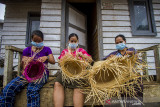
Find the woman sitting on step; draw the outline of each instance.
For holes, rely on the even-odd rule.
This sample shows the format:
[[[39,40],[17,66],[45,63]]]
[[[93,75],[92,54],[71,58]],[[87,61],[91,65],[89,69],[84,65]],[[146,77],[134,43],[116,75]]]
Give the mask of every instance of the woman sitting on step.
[[[32,32],[32,43],[31,41],[32,46],[28,47],[23,50],[22,64],[24,69],[22,75],[17,77],[14,79],[4,87],[0,96],[0,107],[13,107],[16,93],[21,91],[26,85],[27,87],[27,107],[40,107],[40,93],[39,95],[40,90],[47,81],[48,80],[49,72],[47,68],[48,62],[52,64],[55,64],[55,61],[52,52],[50,48],[43,45],[43,34],[41,31],[37,30],[36,30]],[[36,71],[41,69],[43,65],[43,71],[47,71],[44,73],[45,72],[41,72],[41,77],[38,82],[32,81],[32,79],[36,78],[36,75],[38,75]],[[33,63],[36,63],[41,64],[41,65],[33,67]],[[32,72],[28,72],[27,70],[30,68],[34,68],[30,70]],[[29,67],[28,67],[28,65],[32,65]],[[27,69],[26,69],[27,67],[29,68]],[[39,68],[39,69],[37,68],[38,66]],[[21,105],[24,106],[26,105]],[[26,70],[27,72],[25,72]],[[32,78],[33,77],[35,78]]]
[[[62,79],[62,73],[59,73],[59,74],[55,80],[54,87],[53,95],[54,107],[63,107],[64,105],[64,87],[71,88],[69,89],[74,89],[73,96],[73,103],[75,107],[83,107],[84,99],[84,95],[81,93],[77,83],[69,84],[63,82]],[[77,58],[81,58],[79,59],[85,60],[89,62],[92,62],[92,58],[84,49],[80,48],[78,48],[78,38],[77,34],[73,33],[69,35],[69,42],[68,49],[64,49],[59,57],[60,61],[62,61],[65,55],[66,55],[70,52],[71,52],[70,57]]]

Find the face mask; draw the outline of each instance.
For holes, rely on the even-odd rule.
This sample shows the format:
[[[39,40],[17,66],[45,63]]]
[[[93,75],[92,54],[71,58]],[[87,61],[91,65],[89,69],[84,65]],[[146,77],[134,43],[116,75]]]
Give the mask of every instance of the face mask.
[[[76,49],[78,45],[78,43],[69,43],[68,47],[69,45],[69,48],[74,49]]]
[[[36,47],[38,48],[42,48],[40,47],[44,46],[43,42],[39,43],[33,42],[32,40],[31,44]]]
[[[126,46],[126,44],[124,43],[118,43],[120,44],[116,44],[116,49],[119,50],[123,50]]]

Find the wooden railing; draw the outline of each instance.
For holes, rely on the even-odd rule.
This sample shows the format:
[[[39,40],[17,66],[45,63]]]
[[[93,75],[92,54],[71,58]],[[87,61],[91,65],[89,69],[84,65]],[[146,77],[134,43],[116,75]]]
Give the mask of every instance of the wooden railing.
[[[5,57],[4,70],[3,85],[3,87],[7,85],[11,80],[12,79],[13,67],[13,58],[14,52],[17,52],[19,56],[18,57],[18,66],[17,75],[20,75],[20,69],[21,71],[20,64],[22,56],[23,49],[20,49],[13,46],[5,46]]]
[[[156,80],[159,84],[160,82],[160,44],[156,45],[146,48],[139,50],[137,50],[143,53],[143,57],[142,57],[144,61],[147,61],[147,51],[153,50],[154,54],[155,63],[156,71],[156,75],[157,79]],[[147,76],[148,72],[148,69],[147,68],[145,70]]]

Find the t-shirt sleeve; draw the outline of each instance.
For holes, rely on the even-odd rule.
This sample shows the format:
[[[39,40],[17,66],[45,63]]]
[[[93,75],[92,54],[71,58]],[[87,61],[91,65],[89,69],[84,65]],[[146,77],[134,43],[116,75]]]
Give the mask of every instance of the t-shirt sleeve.
[[[53,53],[52,52],[52,51],[48,46],[47,51],[47,56]]]
[[[133,51],[135,55],[137,52],[138,51],[134,48],[129,48],[128,51]]]
[[[29,56],[30,55],[29,52],[29,47],[28,47],[23,50],[23,54],[21,55],[25,56]]]
[[[83,52],[81,53],[88,56],[92,56],[88,54],[87,51],[81,48],[80,47],[80,52]]]
[[[65,54],[66,53],[65,50],[63,50],[58,58],[59,59],[61,59]]]
[[[112,55],[115,55],[119,52],[115,51],[111,53],[102,59],[103,60],[105,60]]]

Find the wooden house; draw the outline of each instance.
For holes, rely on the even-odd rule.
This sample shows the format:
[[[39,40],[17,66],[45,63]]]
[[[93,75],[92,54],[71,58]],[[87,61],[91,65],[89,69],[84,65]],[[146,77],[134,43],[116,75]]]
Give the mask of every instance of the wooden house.
[[[146,69],[148,75],[154,75],[155,79],[152,83],[146,85],[144,89],[144,102],[157,104],[160,100],[160,55],[159,57],[160,51],[160,0],[0,0],[0,3],[4,3],[6,5],[6,9],[4,23],[2,32],[1,53],[6,55],[5,61],[4,80],[4,86],[10,81],[12,77],[11,73],[12,71],[12,67],[16,68],[21,58],[17,56],[20,55],[22,51],[25,47],[30,46],[31,39],[30,35],[32,31],[36,29],[40,29],[44,34],[44,44],[52,49],[55,59],[59,56],[61,52],[67,45],[68,39],[68,35],[71,33],[77,33],[79,36],[79,40],[80,46],[86,49],[92,56],[95,61],[100,60],[111,52],[115,50],[115,41],[114,39],[116,35],[121,34],[125,35],[127,40],[127,46],[136,48],[138,50],[143,50],[145,55],[147,55],[143,58],[147,61],[150,66],[148,69]],[[54,74],[59,68],[57,63],[54,65],[49,65],[50,69],[50,75]],[[52,92],[53,88],[51,89],[44,88],[43,92]],[[48,102],[53,100],[48,99],[50,100],[41,105],[49,104],[48,107],[52,105]],[[43,94],[44,96],[47,95],[51,97],[50,93]],[[67,103],[68,105],[72,105],[74,103]],[[20,94],[18,98],[23,98]],[[19,70],[19,67],[14,71]],[[52,86],[47,85],[48,88]],[[8,61],[10,65],[6,62]],[[66,100],[69,102],[71,100]]]

